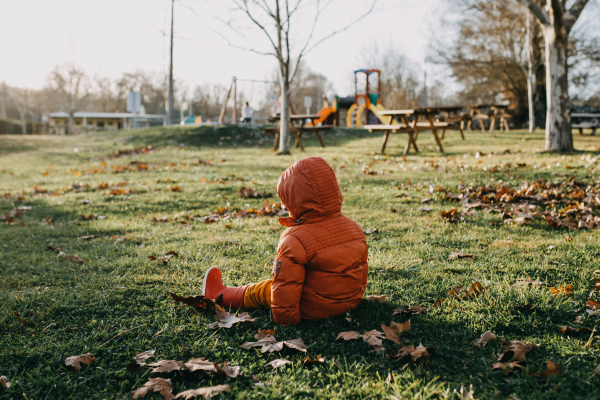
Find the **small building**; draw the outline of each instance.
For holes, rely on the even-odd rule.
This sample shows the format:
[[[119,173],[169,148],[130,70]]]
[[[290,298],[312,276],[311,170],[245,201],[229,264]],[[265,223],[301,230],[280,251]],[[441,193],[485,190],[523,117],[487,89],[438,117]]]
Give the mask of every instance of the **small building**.
[[[165,125],[166,121],[166,115],[140,115],[132,113],[114,113],[92,112],[75,112],[73,119],[73,129],[75,133],[90,131],[113,130],[127,129],[151,126],[160,125]],[[50,133],[59,134],[66,134],[68,130],[69,117],[67,112],[54,112],[49,114],[49,129]]]

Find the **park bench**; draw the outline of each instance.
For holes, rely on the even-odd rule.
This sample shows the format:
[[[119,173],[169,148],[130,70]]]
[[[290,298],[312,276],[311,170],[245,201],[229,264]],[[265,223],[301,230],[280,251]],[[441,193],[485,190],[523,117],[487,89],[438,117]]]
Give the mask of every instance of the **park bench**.
[[[574,119],[579,121],[572,124],[572,128],[579,130],[580,135],[583,135],[583,129],[592,129],[591,136],[594,136],[597,129],[600,128],[600,114],[584,113],[574,113],[570,116]],[[589,121],[581,121],[585,119]]]

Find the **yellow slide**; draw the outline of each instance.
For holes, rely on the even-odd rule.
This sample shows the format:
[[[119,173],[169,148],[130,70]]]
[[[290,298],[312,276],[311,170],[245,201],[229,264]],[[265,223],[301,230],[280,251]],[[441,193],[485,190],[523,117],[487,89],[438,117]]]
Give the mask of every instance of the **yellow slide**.
[[[366,107],[366,103],[359,106],[353,104],[348,111],[347,116],[347,127],[362,127],[362,114]],[[382,116],[377,112],[387,110],[381,105],[377,105],[370,103],[369,108],[382,124],[386,125],[390,123],[390,116]],[[354,121],[351,120],[354,119]]]

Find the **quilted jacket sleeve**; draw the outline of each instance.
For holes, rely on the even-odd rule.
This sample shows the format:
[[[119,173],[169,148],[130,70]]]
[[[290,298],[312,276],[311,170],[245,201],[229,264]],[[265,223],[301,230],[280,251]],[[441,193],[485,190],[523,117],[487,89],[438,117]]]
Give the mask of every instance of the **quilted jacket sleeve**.
[[[274,261],[272,273],[273,279],[271,297],[271,308],[273,315],[274,322],[280,324],[298,324],[301,320],[300,308],[299,308],[305,276],[305,265],[307,262],[307,255],[304,248],[298,239],[290,235],[286,235],[280,240],[275,261]]]

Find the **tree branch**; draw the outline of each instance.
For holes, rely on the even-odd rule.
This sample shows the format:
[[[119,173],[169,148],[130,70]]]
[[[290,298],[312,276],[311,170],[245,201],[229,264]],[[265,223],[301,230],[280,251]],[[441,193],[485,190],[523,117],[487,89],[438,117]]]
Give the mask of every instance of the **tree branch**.
[[[581,13],[588,2],[588,0],[577,0],[575,3],[565,15],[564,17],[564,21],[567,32],[570,32],[573,26],[578,19]]]
[[[550,18],[547,12],[540,7],[534,0],[519,0],[522,4],[529,8],[539,21],[541,23],[546,26],[550,26],[551,24]]]

